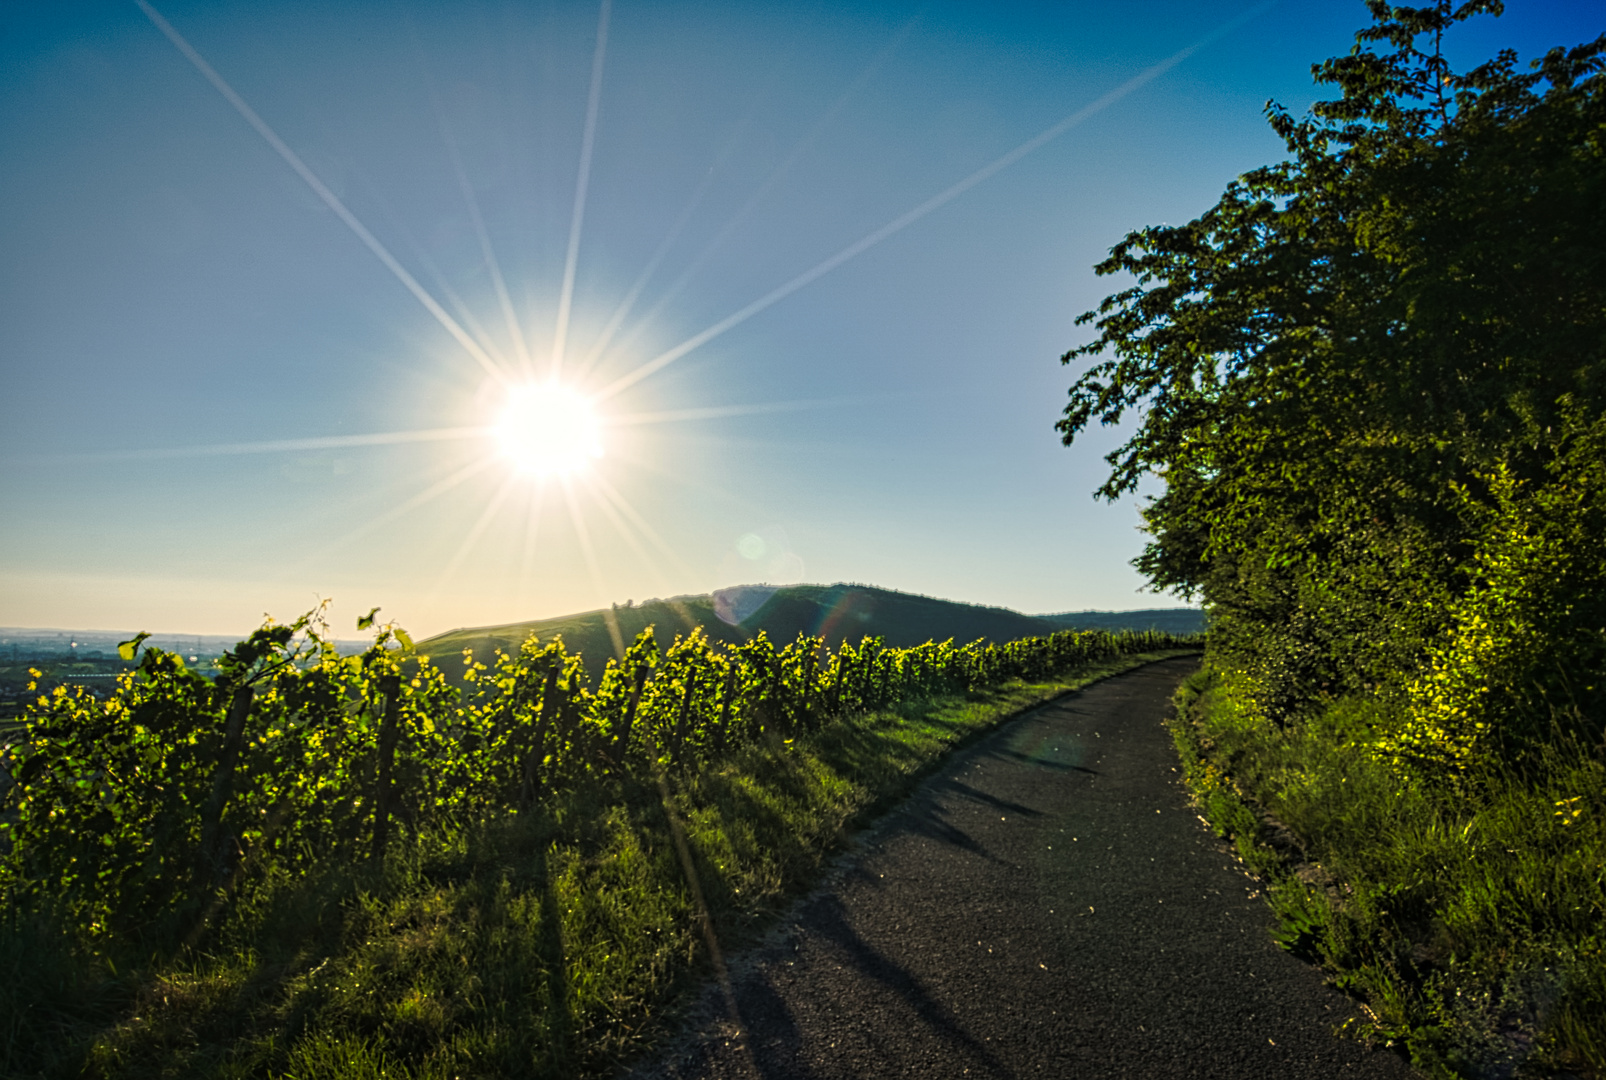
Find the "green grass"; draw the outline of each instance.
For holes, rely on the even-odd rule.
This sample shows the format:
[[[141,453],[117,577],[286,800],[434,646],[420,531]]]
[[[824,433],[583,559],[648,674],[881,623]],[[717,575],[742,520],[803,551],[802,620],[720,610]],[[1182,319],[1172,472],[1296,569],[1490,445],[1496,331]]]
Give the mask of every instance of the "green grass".
[[[1395,1046],[1432,1076],[1606,1075],[1606,771],[1597,752],[1557,744],[1529,775],[1488,771],[1453,792],[1406,781],[1366,749],[1385,717],[1380,705],[1341,701],[1313,720],[1281,731],[1260,721],[1208,667],[1184,684],[1173,728],[1188,782],[1212,827],[1233,842],[1249,869],[1267,879],[1284,946],[1326,966],[1334,982],[1364,1002],[1370,1023],[1353,1034]],[[1297,846],[1277,834],[1279,821],[1297,838]]]
[[[318,876],[293,879],[270,871],[243,889],[205,937],[179,952],[153,955],[132,940],[74,952],[48,921],[7,924],[0,939],[0,1074],[9,1077],[195,1077],[380,1078],[563,1077],[608,1075],[674,1029],[679,1006],[708,973],[708,949],[672,830],[679,825],[717,939],[725,951],[750,941],[811,884],[853,831],[902,798],[949,750],[1031,706],[1110,674],[1171,654],[1144,654],[1083,668],[1054,680],[906,704],[898,710],[848,718],[789,743],[776,739],[746,747],[719,766],[691,772],[602,784],[571,792],[536,812],[409,837],[394,844],[382,866],[327,866]]]

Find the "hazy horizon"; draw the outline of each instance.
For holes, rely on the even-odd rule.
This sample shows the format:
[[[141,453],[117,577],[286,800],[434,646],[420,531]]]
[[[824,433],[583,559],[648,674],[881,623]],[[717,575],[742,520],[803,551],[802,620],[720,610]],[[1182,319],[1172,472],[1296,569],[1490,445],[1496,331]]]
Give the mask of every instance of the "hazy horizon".
[[[232,632],[191,632],[170,627],[155,629],[139,626],[121,626],[0,625],[0,642],[16,633],[93,634],[116,634],[149,631],[154,639],[168,637],[228,638],[238,634],[241,638],[255,628],[255,624]],[[906,594],[953,603],[1006,610],[1030,617],[1043,617],[1080,614],[1120,614],[1158,610],[1199,610],[1195,604],[1160,602],[1120,609],[1088,608],[1051,611],[1025,611],[1005,606],[919,594]],[[428,636],[437,636],[452,630],[554,620],[583,615],[606,609],[608,604],[601,607],[507,620],[488,624],[467,624],[433,632]],[[710,595],[706,593],[684,593],[671,596],[632,598],[617,602],[622,608],[627,601],[639,606],[648,603],[681,600]],[[882,588],[857,582],[795,583],[783,587],[830,588],[837,587],[860,588]],[[344,641],[366,640],[363,635],[335,626],[331,628],[336,639]],[[768,583],[743,583],[720,587],[716,592],[742,588],[769,587]]]

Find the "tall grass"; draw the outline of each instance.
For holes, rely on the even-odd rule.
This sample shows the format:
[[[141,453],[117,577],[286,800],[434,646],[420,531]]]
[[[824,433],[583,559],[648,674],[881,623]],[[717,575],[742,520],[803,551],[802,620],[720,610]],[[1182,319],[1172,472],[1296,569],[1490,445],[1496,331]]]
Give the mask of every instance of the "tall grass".
[[[1370,1022],[1356,1034],[1399,1047],[1432,1076],[1539,1075],[1548,1068],[1606,1077],[1606,769],[1597,753],[1569,739],[1555,739],[1523,768],[1488,766],[1453,786],[1426,783],[1399,773],[1370,749],[1390,720],[1384,705],[1360,700],[1338,701],[1307,722],[1282,728],[1264,723],[1222,673],[1207,668],[1184,685],[1173,727],[1189,783],[1217,832],[1232,839],[1250,869],[1267,877],[1283,945],[1325,965],[1335,983],[1361,999]]]

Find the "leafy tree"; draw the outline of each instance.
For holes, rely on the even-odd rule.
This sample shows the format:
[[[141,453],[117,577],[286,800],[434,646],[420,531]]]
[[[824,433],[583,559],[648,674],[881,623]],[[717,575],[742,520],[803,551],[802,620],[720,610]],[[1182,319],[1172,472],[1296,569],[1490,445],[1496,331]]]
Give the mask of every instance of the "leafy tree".
[[[1606,115],[1605,36],[1574,48],[1555,48],[1522,72],[1510,49],[1463,74],[1450,68],[1442,45],[1460,21],[1502,11],[1498,0],[1398,9],[1376,1],[1351,53],[1313,67],[1316,80],[1340,92],[1299,119],[1274,104],[1266,112],[1289,156],[1231,182],[1217,204],[1186,226],[1144,228],[1125,237],[1096,271],[1134,280],[1079,320],[1097,326],[1097,337],[1063,356],[1064,363],[1092,362],[1073,386],[1059,429],[1067,446],[1093,423],[1112,424],[1141,411],[1136,432],[1108,458],[1113,470],[1098,494],[1115,499],[1152,472],[1166,487],[1144,510],[1150,541],[1136,563],[1158,587],[1201,597],[1213,608],[1213,650],[1245,671],[1261,708],[1279,722],[1324,696],[1383,686],[1401,694],[1475,579],[1485,514],[1504,498],[1493,477],[1534,487],[1558,482],[1564,414],[1600,416],[1606,393]]]

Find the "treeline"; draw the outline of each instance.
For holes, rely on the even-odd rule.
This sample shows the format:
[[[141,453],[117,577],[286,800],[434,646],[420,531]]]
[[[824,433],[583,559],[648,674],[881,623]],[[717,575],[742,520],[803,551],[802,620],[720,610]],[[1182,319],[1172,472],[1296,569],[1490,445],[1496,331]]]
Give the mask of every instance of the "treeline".
[[[1114,454],[1103,495],[1116,498],[1153,473],[1166,489],[1144,512],[1151,539],[1137,564],[1157,585],[1203,601],[1211,613],[1210,685],[1200,706],[1200,781],[1302,824],[1308,855],[1340,874],[1352,898],[1283,889],[1293,934],[1369,1005],[1378,1037],[1409,1045],[1423,1066],[1476,1073],[1530,1053],[1574,1069],[1606,1069],[1606,970],[1599,927],[1606,925],[1606,828],[1606,108],[1605,39],[1552,50],[1524,69],[1509,49],[1464,72],[1446,59],[1462,20],[1501,13],[1497,0],[1398,9],[1378,1],[1352,52],[1313,67],[1315,79],[1339,92],[1301,117],[1267,106],[1288,157],[1242,176],[1196,221],[1130,233],[1097,270],[1134,281],[1085,316],[1098,335],[1063,359],[1086,364],[1059,427],[1067,444],[1090,426],[1142,411],[1136,433]]]
[[[1184,640],[1160,633],[1061,633],[1002,644],[943,642],[893,650],[874,637],[830,651],[815,637],[779,646],[762,634],[735,646],[716,649],[698,630],[661,651],[646,629],[593,687],[580,656],[534,636],[488,665],[465,656],[466,687],[457,687],[394,626],[383,627],[368,651],[342,657],[311,613],[291,624],[267,625],[224,655],[215,679],[196,674],[175,654],[147,646],[109,700],[63,686],[34,702],[0,759],[0,897],[12,911],[50,912],[89,942],[101,936],[175,941],[231,894],[244,876],[269,872],[297,874],[332,860],[381,860],[390,845],[438,826],[478,823],[536,808],[575,787],[661,770],[698,769],[759,738],[791,739],[839,717],[917,699],[1042,677],[1091,661],[1175,646]],[[138,638],[123,645],[130,660],[144,643]]]

